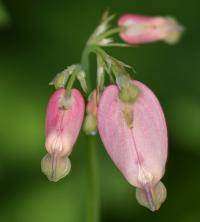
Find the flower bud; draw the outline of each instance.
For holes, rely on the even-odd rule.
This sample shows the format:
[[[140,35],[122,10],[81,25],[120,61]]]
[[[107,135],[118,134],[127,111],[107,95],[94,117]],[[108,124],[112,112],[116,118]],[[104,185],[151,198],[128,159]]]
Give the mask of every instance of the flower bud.
[[[97,122],[96,118],[98,106],[97,108],[97,95],[96,90],[94,90],[91,95],[89,99],[89,101],[86,107],[86,110],[87,114],[84,121],[84,126],[83,128],[86,134],[91,135],[95,135],[97,130]]]
[[[86,115],[84,122],[84,127],[83,125],[84,132],[88,135],[95,135],[97,130],[97,125],[96,116],[94,116],[94,115],[90,113]]]
[[[46,121],[46,147],[48,155],[43,158],[42,163],[42,171],[47,175],[49,179],[53,181],[57,181],[63,177],[69,172],[70,168],[70,162],[68,158],[72,150],[74,144],[77,138],[82,124],[84,113],[84,102],[83,98],[78,90],[74,89],[71,92],[70,104],[68,103],[67,109],[62,108],[61,104],[65,96],[65,91],[63,88],[56,91],[52,96],[49,101],[47,110]]]
[[[89,97],[89,101],[86,107],[86,112],[89,113],[94,114],[92,115],[96,116],[98,108],[97,104],[98,102],[96,101],[100,98],[97,98],[97,94],[96,90],[94,90]]]
[[[184,29],[181,25],[179,25],[175,19],[170,17],[162,17],[158,16],[154,17],[137,15],[128,14],[121,17],[118,22],[119,26],[123,27],[125,29],[120,33],[120,37],[126,42],[132,44],[139,44],[152,42],[162,40],[170,44],[174,44],[174,43],[178,42],[179,39]]]
[[[118,87],[114,85],[112,85],[106,88],[101,97],[98,109],[97,117],[99,134],[108,153],[115,164],[125,177],[130,184],[138,188],[137,195],[138,202],[148,207],[153,211],[158,209],[165,198],[165,190],[164,185],[158,185],[164,174],[167,157],[168,142],[167,141],[167,131],[164,114],[158,100],[150,89],[139,81],[131,81],[134,87],[138,88],[139,93],[136,100],[133,104],[126,104],[119,99],[120,91]]]

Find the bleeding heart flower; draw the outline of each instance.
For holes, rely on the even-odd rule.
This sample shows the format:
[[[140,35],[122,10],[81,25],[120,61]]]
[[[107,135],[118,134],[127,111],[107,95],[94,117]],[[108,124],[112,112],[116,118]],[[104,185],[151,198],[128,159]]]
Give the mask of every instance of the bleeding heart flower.
[[[152,42],[162,40],[170,44],[176,43],[179,39],[184,29],[181,25],[179,25],[175,19],[170,17],[162,17],[158,16],[154,17],[137,15],[128,14],[121,17],[118,22],[119,26],[124,27],[124,32],[123,30],[120,34],[121,38],[126,42],[132,44],[139,44]]]
[[[106,88],[101,97],[98,109],[97,117],[99,133],[105,147],[112,160],[128,181],[132,185],[137,187],[136,197],[140,204],[148,207],[153,211],[158,209],[166,197],[166,190],[164,186],[160,181],[164,174],[167,157],[168,147],[167,131],[164,114],[158,100],[150,89],[139,81],[132,81],[133,86],[137,88],[139,92],[137,98],[133,104],[122,102],[119,96],[120,90],[116,85],[112,85]]]
[[[42,161],[42,171],[46,174],[49,179],[53,181],[57,181],[66,175],[70,170],[70,161],[68,158],[72,150],[74,144],[77,138],[82,124],[84,113],[84,101],[82,96],[78,90],[74,89],[71,91],[71,95],[66,99],[65,91],[63,88],[56,91],[52,96],[49,101],[47,110],[46,121],[46,148],[49,154],[45,156]]]

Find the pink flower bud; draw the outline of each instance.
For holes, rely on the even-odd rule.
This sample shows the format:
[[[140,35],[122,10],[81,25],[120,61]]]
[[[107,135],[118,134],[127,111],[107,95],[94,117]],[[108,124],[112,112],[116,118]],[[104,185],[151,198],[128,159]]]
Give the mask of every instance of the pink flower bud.
[[[89,113],[94,114],[92,115],[96,116],[97,110],[98,109],[97,102],[97,94],[95,89],[92,93],[90,99],[89,97],[89,102],[87,104],[86,108],[86,112]]]
[[[119,26],[124,27],[125,30],[120,33],[120,37],[126,42],[132,44],[139,44],[152,42],[162,40],[170,44],[176,43],[179,39],[184,29],[181,25],[178,24],[176,20],[170,17],[154,17],[128,14],[123,16],[119,19]]]
[[[86,108],[87,115],[86,115],[84,123],[84,127],[83,127],[86,134],[91,135],[95,135],[97,131],[97,123],[96,118],[98,106],[97,103],[97,94],[95,89],[90,96]]]
[[[97,116],[99,133],[105,147],[112,160],[131,185],[135,186],[139,189],[137,192],[137,199],[142,205],[147,206],[153,211],[159,208],[166,196],[166,190],[162,187],[165,185],[160,185],[160,180],[164,174],[167,157],[168,142],[167,139],[167,130],[164,115],[158,100],[150,89],[139,81],[132,81],[133,86],[137,88],[139,92],[139,94],[136,100],[133,104],[127,104],[122,102],[119,98],[119,88],[114,85],[107,87],[103,93],[99,104]]]
[[[70,163],[68,158],[64,158],[69,156],[72,150],[74,144],[77,138],[82,124],[84,113],[84,102],[83,98],[78,90],[74,89],[71,92],[71,96],[66,98],[65,94],[65,90],[63,88],[56,91],[52,96],[49,101],[47,110],[46,121],[46,148],[49,155],[43,159],[42,165],[42,169],[44,173],[48,176],[50,180],[56,181],[65,176],[66,172],[69,172],[69,169],[65,169],[65,166],[69,168],[70,167]],[[49,169],[51,165],[53,169]],[[63,106],[67,108],[65,110]]]

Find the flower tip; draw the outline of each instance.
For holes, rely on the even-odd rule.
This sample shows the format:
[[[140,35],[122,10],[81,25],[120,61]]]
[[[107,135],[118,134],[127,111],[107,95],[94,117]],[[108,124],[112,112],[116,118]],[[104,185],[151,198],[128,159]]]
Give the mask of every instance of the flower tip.
[[[185,30],[185,27],[179,24],[175,19],[171,17],[167,17],[166,20],[166,29],[167,31],[166,36],[164,40],[166,43],[171,44],[176,44],[180,39],[182,35]]]
[[[145,207],[146,207],[152,211],[153,212],[159,210],[160,207],[165,200],[167,195],[167,192],[165,187],[163,183],[161,182],[159,182],[153,187],[152,188],[150,184],[146,184],[142,187],[144,188],[137,188],[136,191],[136,198],[139,203],[140,204]]]
[[[69,159],[66,155],[66,157],[58,157],[54,155],[50,155],[48,154],[44,156],[41,162],[41,168],[42,172],[46,175],[49,180],[53,182],[57,182],[58,181],[69,174],[71,168],[71,164]]]

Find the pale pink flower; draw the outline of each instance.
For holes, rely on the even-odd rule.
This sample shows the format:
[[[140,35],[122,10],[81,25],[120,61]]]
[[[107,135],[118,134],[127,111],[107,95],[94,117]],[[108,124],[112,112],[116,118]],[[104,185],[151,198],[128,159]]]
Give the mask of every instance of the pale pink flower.
[[[172,44],[177,42],[179,39],[184,29],[181,25],[179,25],[175,19],[170,17],[165,17],[155,16],[155,17],[127,14],[120,18],[118,22],[119,26],[123,27],[125,29],[120,33],[120,37],[126,42],[130,44],[139,44],[152,42],[156,41],[163,40],[168,43]]]
[[[137,191],[137,200],[143,205],[147,206],[152,210],[158,209],[166,196],[166,191],[163,184],[158,181],[163,177],[165,170],[165,166],[167,158],[168,146],[167,131],[164,114],[158,100],[150,89],[139,81],[133,81],[132,84],[139,90],[139,94],[136,100],[133,104],[123,103],[119,98],[119,89],[116,85],[112,85],[106,88],[101,97],[98,109],[97,117],[99,133],[105,147],[112,160],[125,177],[130,184],[139,188]]]
[[[61,175],[55,173],[61,169],[56,168],[61,164],[57,161],[61,160],[64,161],[63,158],[67,157],[65,162],[69,165],[70,163],[68,157],[70,154],[77,139],[83,121],[84,113],[84,109],[85,107],[83,98],[79,91],[75,89],[71,90],[71,95],[69,98],[65,98],[65,89],[58,89],[52,96],[49,101],[47,110],[46,119],[46,143],[45,143],[47,151],[49,155],[43,159],[43,163],[42,167],[45,174],[51,174],[47,175],[51,180],[56,181],[60,179]],[[61,172],[63,178],[66,172]],[[67,108],[63,108],[63,103],[66,106],[67,103]],[[48,172],[44,171],[48,168]],[[51,164],[51,170],[49,168]]]

